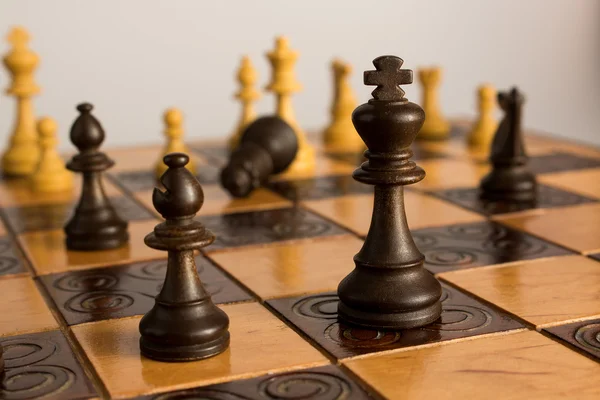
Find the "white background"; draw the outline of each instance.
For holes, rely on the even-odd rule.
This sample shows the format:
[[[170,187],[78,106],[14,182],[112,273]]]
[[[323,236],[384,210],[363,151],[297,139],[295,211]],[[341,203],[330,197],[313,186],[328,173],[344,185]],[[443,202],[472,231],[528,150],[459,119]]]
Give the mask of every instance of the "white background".
[[[0,0],[0,32],[4,37],[12,25],[23,25],[32,34],[31,46],[42,59],[35,78],[44,91],[35,99],[36,115],[49,115],[59,120],[61,148],[69,149],[68,131],[76,113],[75,104],[89,100],[107,132],[107,146],[162,142],[162,114],[165,107],[175,106],[184,110],[187,137],[197,139],[228,135],[239,117],[239,106],[231,98],[237,88],[234,77],[241,55],[248,54],[258,69],[261,90],[268,83],[270,72],[264,53],[272,48],[275,35],[285,34],[301,55],[295,72],[304,89],[293,98],[297,116],[304,129],[319,129],[327,123],[332,84],[328,65],[333,57],[341,57],[354,65],[352,84],[361,102],[366,101],[372,88],[362,86],[362,71],[372,68],[371,59],[390,53],[402,57],[407,68],[436,64],[444,67],[444,80],[440,95],[445,115],[475,115],[475,87],[486,80],[503,89],[517,84],[526,95],[525,126],[600,145],[600,0],[460,0],[449,1],[319,0],[269,1],[131,0]],[[6,141],[14,120],[14,100],[0,96],[0,140]],[[273,97],[266,93],[257,106],[261,113],[273,112]],[[420,91],[416,83],[406,88],[408,98],[419,103]],[[1,70],[0,87],[8,87],[8,74]],[[2,54],[9,49],[4,39],[0,45]]]

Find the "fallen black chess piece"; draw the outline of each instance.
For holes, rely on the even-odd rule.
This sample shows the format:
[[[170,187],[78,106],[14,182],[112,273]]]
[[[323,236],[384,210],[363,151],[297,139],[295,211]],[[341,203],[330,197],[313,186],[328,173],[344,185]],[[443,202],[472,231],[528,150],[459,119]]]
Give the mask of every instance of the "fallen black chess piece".
[[[265,183],[271,175],[281,173],[292,163],[298,151],[298,141],[293,128],[282,119],[275,116],[266,116],[257,119],[244,130],[239,145],[232,153],[228,163],[221,173],[221,184],[233,197],[247,197],[251,192]]]

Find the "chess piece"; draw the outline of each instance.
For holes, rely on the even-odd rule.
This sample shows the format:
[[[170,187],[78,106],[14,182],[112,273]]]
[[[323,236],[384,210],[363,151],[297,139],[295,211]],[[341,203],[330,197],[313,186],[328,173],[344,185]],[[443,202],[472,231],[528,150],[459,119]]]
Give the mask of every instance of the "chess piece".
[[[312,170],[315,165],[315,152],[313,147],[307,142],[305,134],[295,119],[291,101],[291,95],[301,89],[301,85],[296,80],[294,76],[293,68],[299,54],[290,48],[287,38],[279,36],[276,40],[276,45],[275,49],[267,54],[267,56],[272,66],[273,73],[271,83],[265,88],[277,95],[277,115],[288,123],[294,130],[296,134],[298,143],[298,151],[295,159],[288,169],[290,171],[301,171]]]
[[[298,141],[293,128],[282,119],[275,116],[260,117],[249,125],[242,135],[239,147],[232,153],[228,165],[221,171],[221,182],[223,187],[236,197],[246,197],[255,189],[263,185],[271,175],[282,172],[293,162],[298,150]]]
[[[168,154],[175,152],[179,152],[188,154],[190,153],[182,138],[184,133],[182,126],[183,116],[180,110],[175,108],[171,108],[166,110],[163,117],[165,126],[164,134],[165,134],[167,141],[160,158],[157,162],[155,169],[155,173],[157,181],[163,175],[167,168],[163,161],[163,157]],[[196,173],[195,164],[191,158],[190,161],[185,167],[194,174]]]
[[[535,175],[527,167],[527,159],[521,127],[522,111],[525,98],[516,88],[512,88],[510,92],[502,92],[498,94],[498,102],[504,113],[503,117],[494,136],[491,149],[490,161],[493,169],[480,181],[480,197],[485,200],[509,202],[535,202],[537,187]]]
[[[203,204],[204,198],[202,189],[197,179],[185,167],[189,160],[188,155],[181,153],[173,153],[165,156],[164,161],[169,168],[160,179],[167,191],[155,188],[152,197],[154,207],[166,220],[155,227],[153,232],[146,236],[144,241],[149,247],[168,252],[167,270],[164,284],[156,299],[155,305],[140,321],[139,329],[141,334],[140,343],[141,352],[144,356],[161,361],[191,361],[213,356],[225,351],[229,344],[229,317],[213,303],[210,296],[201,283],[194,260],[194,252],[212,243],[215,238],[201,223],[193,219]]]
[[[485,84],[478,87],[478,108],[479,114],[478,119],[471,130],[468,134],[468,144],[472,147],[489,149],[498,124],[494,117],[494,113],[496,104],[496,89],[491,85]]]
[[[87,102],[76,106],[80,114],[73,124],[70,133],[70,139],[79,151],[66,166],[69,170],[82,173],[83,177],[82,191],[80,199],[71,218],[65,226],[66,240],[66,245],[69,250],[89,251],[110,249],[120,247],[128,242],[127,222],[123,221],[116,213],[105,193],[102,183],[102,172],[113,166],[114,162],[98,149],[104,140],[105,134],[103,129],[99,122],[91,113],[93,106]]]
[[[40,119],[37,124],[37,128],[41,153],[39,163],[35,171],[30,178],[31,187],[33,191],[45,193],[69,191],[73,188],[73,174],[66,169],[64,162],[56,150],[57,140],[57,124],[53,119],[46,117]]]
[[[331,109],[331,114],[332,120],[329,126],[325,129],[323,137],[325,145],[329,148],[354,152],[360,151],[364,150],[364,144],[357,133],[352,123],[351,116],[353,111],[357,105],[357,101],[352,89],[348,81],[348,77],[351,71],[351,65],[335,59],[332,63],[332,68],[334,79],[334,98]]]
[[[401,69],[404,60],[394,56],[380,56],[373,61],[377,71],[365,71],[364,76],[364,85],[377,85],[369,102],[359,106],[353,113],[352,118],[355,127],[369,149],[365,153],[368,160],[353,172],[353,176],[358,182],[374,185],[374,207],[370,228],[362,248],[354,258],[356,268],[339,283],[338,292],[339,297],[338,314],[343,321],[351,324],[379,329],[405,329],[423,326],[433,322],[441,316],[441,286],[432,274],[423,267],[424,258],[415,245],[408,226],[405,211],[403,186],[421,181],[426,173],[409,159],[412,155],[410,147],[425,119],[424,111],[418,105],[408,101],[399,85],[412,83],[412,71]]]
[[[438,95],[442,73],[442,69],[438,67],[432,68],[423,68],[419,70],[419,77],[422,87],[422,106],[424,110],[426,118],[422,128],[418,135],[418,139],[429,140],[439,140],[448,138],[450,131],[450,124],[443,116],[440,109],[440,105]]]
[[[11,86],[6,90],[7,94],[15,96],[17,103],[17,115],[15,127],[12,133],[7,151],[2,156],[2,166],[4,174],[8,176],[26,176],[33,173],[39,161],[40,152],[37,139],[32,101],[32,96],[40,92],[40,88],[34,81],[33,73],[39,62],[39,57],[26,46],[30,39],[28,34],[23,28],[17,27],[10,32],[8,40],[13,47],[10,53],[4,57],[4,63],[13,78]]]
[[[242,112],[241,117],[233,134],[228,142],[230,150],[236,149],[245,127],[253,121],[256,117],[253,105],[256,100],[260,97],[260,93],[255,89],[254,85],[257,79],[257,73],[251,62],[249,57],[244,56],[237,74],[237,79],[241,87],[235,96],[242,104]]]

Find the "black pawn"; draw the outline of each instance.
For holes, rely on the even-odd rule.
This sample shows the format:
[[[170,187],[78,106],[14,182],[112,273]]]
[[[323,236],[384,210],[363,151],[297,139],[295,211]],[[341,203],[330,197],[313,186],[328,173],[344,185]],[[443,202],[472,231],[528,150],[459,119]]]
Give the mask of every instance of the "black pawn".
[[[141,351],[144,356],[161,361],[191,361],[214,356],[226,350],[229,344],[229,317],[221,310],[215,306],[200,280],[194,260],[194,251],[211,244],[216,237],[201,224],[193,219],[203,204],[204,198],[203,191],[198,181],[184,166],[189,162],[189,157],[182,153],[172,153],[164,156],[164,163],[170,168],[161,176],[161,181],[165,188],[165,192],[155,188],[152,197],[154,208],[167,220],[155,227],[153,232],[145,237],[145,243],[151,248],[168,251],[168,256],[166,277],[161,291],[156,298],[155,306],[142,318],[139,328],[141,334],[140,343]]]
[[[356,325],[380,329],[407,329],[426,325],[438,319],[441,314],[441,285],[430,272],[423,267],[424,258],[415,245],[408,226],[405,211],[403,186],[421,181],[426,173],[410,159],[412,155],[410,148],[425,119],[424,111],[418,105],[408,101],[399,85],[412,83],[412,71],[400,69],[404,60],[394,56],[381,56],[372,61],[377,71],[365,71],[364,76],[365,85],[378,85],[372,93],[374,98],[355,109],[352,115],[353,124],[369,149],[364,153],[367,161],[354,171],[353,176],[357,181],[374,186],[374,208],[370,227],[363,246],[354,259],[356,268],[339,283],[338,292],[340,300],[338,306],[338,316],[345,322]]]
[[[102,182],[102,172],[113,166],[114,162],[103,153],[98,150],[105,137],[104,131],[98,120],[91,113],[93,106],[87,102],[76,106],[81,115],[75,120],[70,132],[70,139],[80,152],[67,164],[67,168],[73,171],[82,173],[83,179],[81,196],[73,215],[64,228],[66,235],[66,245],[69,250],[90,251],[110,249],[120,247],[128,242],[127,223],[118,216],[105,193]]]
[[[535,175],[527,167],[527,159],[521,126],[524,97],[516,87],[509,92],[499,92],[498,97],[499,105],[505,114],[495,134],[491,147],[490,161],[493,169],[480,181],[480,197],[485,200],[502,202],[521,203],[535,203],[537,188]]]
[[[239,145],[232,153],[228,164],[221,172],[221,185],[235,197],[246,197],[255,189],[263,185],[271,175],[283,172],[292,162],[296,156],[298,149],[297,137],[292,127],[279,117],[273,116],[260,117],[253,122],[244,130]]]

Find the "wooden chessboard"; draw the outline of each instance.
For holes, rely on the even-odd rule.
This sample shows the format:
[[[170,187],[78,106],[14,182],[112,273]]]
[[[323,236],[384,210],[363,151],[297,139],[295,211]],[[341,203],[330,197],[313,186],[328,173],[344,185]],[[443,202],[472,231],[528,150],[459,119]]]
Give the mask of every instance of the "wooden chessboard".
[[[306,399],[357,399],[380,398],[415,399],[510,399],[600,399],[600,149],[529,134],[526,141],[531,165],[540,183],[539,203],[533,210],[478,203],[476,185],[489,168],[485,154],[465,147],[464,126],[457,124],[449,141],[414,144],[415,161],[428,173],[424,181],[406,188],[406,205],[409,223],[420,250],[426,255],[426,267],[443,282],[443,314],[439,321],[425,328],[396,332],[358,329],[336,322],[336,286],[353,267],[352,256],[358,251],[369,226],[372,204],[372,188],[353,181],[351,174],[361,160],[361,154],[332,152],[322,147],[318,137],[311,138],[319,152],[315,172],[281,176],[246,199],[231,199],[218,185],[218,171],[225,161],[226,151],[219,143],[194,143],[206,200],[198,218],[217,235],[216,241],[197,257],[201,277],[216,301],[230,317],[231,347],[225,353],[207,360],[189,363],[159,363],[139,355],[138,320],[150,309],[164,277],[166,254],[146,247],[142,239],[159,222],[149,196],[155,184],[151,170],[160,150],[153,147],[107,151],[117,164],[105,178],[106,190],[121,215],[130,221],[130,245],[117,250],[86,253],[65,251],[62,227],[79,193],[33,196],[19,181],[0,181],[1,226],[0,249],[0,341],[5,348],[6,372],[0,399],[26,399],[40,397],[59,399],[115,398]]]

